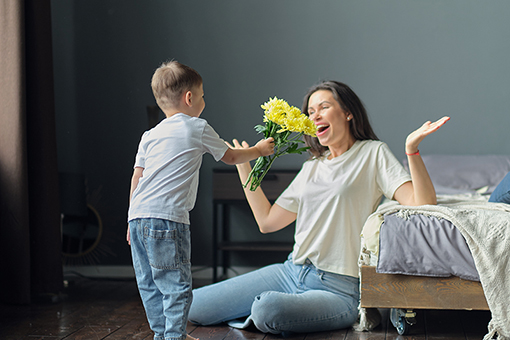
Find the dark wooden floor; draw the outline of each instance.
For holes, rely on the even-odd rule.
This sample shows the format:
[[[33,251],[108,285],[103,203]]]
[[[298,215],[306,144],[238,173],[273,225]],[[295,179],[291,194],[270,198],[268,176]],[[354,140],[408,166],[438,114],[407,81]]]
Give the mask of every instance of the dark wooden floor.
[[[29,339],[83,339],[87,340],[100,339],[152,339],[152,334],[147,323],[134,281],[93,280],[75,277],[69,279],[69,285],[66,289],[63,302],[51,303],[35,303],[29,306],[14,306],[0,305],[0,340]],[[417,311],[418,324],[412,327],[410,336],[399,336],[388,319],[388,310],[383,310],[383,323],[371,332],[355,332],[349,329],[321,333],[297,334],[286,339],[324,340],[329,339],[382,339],[470,339],[481,339],[486,332],[491,313],[476,311]],[[227,339],[231,340],[240,339],[263,340],[281,339],[281,336],[261,334],[255,330],[243,331],[224,326],[216,327],[195,327],[189,323],[188,332],[201,340],[212,339]]]

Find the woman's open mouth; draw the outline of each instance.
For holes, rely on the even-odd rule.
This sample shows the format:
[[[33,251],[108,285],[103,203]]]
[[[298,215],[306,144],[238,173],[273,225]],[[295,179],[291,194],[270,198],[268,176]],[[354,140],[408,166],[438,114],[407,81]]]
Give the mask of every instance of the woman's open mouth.
[[[323,135],[328,130],[330,126],[329,125],[321,124],[319,125],[317,125],[317,131],[316,135],[319,136]]]

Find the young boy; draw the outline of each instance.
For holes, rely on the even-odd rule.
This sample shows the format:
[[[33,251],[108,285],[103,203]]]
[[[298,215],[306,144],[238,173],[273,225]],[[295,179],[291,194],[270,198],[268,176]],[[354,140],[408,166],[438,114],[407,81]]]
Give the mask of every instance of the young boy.
[[[155,333],[154,340],[171,340],[195,339],[185,333],[189,309],[192,299],[191,281],[189,212],[195,203],[202,157],[203,153],[210,153],[216,161],[220,160],[229,165],[247,162],[256,158],[273,154],[274,139],[261,140],[253,147],[245,149],[230,149],[205,120],[199,117],[205,107],[202,77],[192,68],[172,60],[160,66],[155,72],[152,79],[152,89],[158,105],[167,117],[155,127],[143,134],[137,152],[131,184],[130,203],[128,215],[129,225],[127,235],[127,240],[131,247],[134,268],[138,286],[150,326]]]

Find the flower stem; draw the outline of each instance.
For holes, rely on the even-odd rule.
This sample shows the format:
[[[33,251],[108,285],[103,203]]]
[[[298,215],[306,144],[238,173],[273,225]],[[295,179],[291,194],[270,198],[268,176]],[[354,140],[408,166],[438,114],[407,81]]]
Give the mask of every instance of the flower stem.
[[[298,133],[293,137],[290,139],[288,139],[288,142],[291,142],[296,140],[302,136],[305,133],[301,132],[299,133]]]
[[[243,184],[243,188],[246,188],[247,186],[253,178],[253,182],[257,181],[256,180],[256,178],[255,174],[260,171],[261,168],[264,161],[264,159],[263,157],[259,157],[253,167],[249,174],[247,181]]]
[[[270,170],[271,166],[276,158],[279,156],[277,155],[273,156],[275,157],[268,156],[269,160],[270,160],[262,174],[252,181],[250,188],[251,191],[254,191],[260,186],[263,179],[269,170]]]

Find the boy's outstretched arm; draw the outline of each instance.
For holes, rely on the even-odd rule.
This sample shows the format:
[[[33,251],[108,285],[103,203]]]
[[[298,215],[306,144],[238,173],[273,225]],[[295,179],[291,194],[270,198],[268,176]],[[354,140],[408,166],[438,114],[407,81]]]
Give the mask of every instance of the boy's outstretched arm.
[[[131,184],[129,200],[130,202],[133,194],[133,193],[138,185],[139,181],[139,179],[143,176],[143,172],[144,168],[138,167],[137,166],[134,170],[133,175],[131,180]],[[129,224],[128,226],[126,238],[126,239],[129,245],[130,245],[130,233]]]
[[[274,153],[274,140],[271,136],[270,138],[260,140],[255,146],[247,148],[241,149],[235,149],[229,148],[225,153],[221,161],[229,165],[233,165],[248,162],[262,156],[268,156]]]

